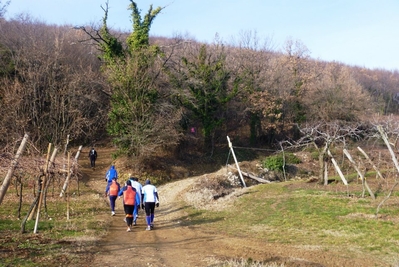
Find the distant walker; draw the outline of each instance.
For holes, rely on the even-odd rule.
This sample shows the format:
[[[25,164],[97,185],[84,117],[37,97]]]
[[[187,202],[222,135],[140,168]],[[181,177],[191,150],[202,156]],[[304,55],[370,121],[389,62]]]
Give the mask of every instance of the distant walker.
[[[91,167],[92,168],[94,169],[95,168],[95,164],[97,157],[97,153],[95,149],[93,148],[92,148],[89,153],[89,155]]]

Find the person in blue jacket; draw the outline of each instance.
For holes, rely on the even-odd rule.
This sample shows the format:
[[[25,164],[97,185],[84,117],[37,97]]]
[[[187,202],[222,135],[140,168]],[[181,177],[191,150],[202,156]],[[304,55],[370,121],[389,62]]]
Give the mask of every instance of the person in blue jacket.
[[[127,180],[125,186],[119,191],[118,195],[119,197],[123,195],[123,201],[124,209],[126,216],[126,223],[128,227],[127,230],[130,233],[133,222],[133,215],[137,209],[137,207],[136,203],[140,203],[140,197],[138,193],[137,195],[136,189],[132,187],[131,182],[130,180]]]
[[[116,170],[114,165],[111,165],[110,169],[106,172],[105,179],[108,183],[112,182],[112,179],[115,178],[116,178],[117,180],[118,176],[117,170]]]

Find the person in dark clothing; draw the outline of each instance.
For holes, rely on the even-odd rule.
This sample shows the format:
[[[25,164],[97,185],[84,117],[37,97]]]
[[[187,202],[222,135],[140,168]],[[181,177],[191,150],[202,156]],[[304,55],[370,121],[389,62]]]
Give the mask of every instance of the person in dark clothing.
[[[93,148],[92,148],[89,153],[89,155],[91,167],[92,168],[94,169],[95,167],[95,162],[97,158],[97,153],[95,149]]]

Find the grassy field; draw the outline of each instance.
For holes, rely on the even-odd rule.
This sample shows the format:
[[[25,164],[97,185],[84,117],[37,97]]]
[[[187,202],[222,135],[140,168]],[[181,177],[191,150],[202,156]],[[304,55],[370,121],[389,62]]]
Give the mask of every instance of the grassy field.
[[[234,205],[222,211],[197,210],[191,209],[191,222],[195,224],[202,224],[207,223],[209,231],[215,231],[238,237],[259,239],[267,243],[277,243],[318,248],[327,251],[341,251],[346,258],[355,255],[368,255],[391,264],[390,266],[399,266],[399,234],[397,230],[399,219],[398,193],[393,194],[384,204],[376,217],[377,205],[385,198],[381,193],[375,201],[370,197],[363,198],[359,185],[349,185],[351,191],[349,196],[342,184],[331,184],[327,186],[321,186],[300,181],[289,181],[289,182],[259,185],[252,187],[249,192],[236,199]]]
[[[92,249],[96,241],[106,232],[107,226],[107,221],[99,219],[99,214],[104,214],[108,209],[107,205],[99,195],[95,191],[81,183],[78,192],[76,183],[71,183],[69,203],[69,219],[67,219],[67,199],[63,197],[59,198],[59,190],[54,194],[48,193],[46,209],[42,207],[36,235],[34,233],[36,213],[35,212],[32,220],[28,220],[25,229],[25,233],[21,233],[21,224],[27,213],[34,199],[33,190],[25,189],[23,199],[23,204],[21,208],[21,215],[18,219],[18,209],[19,199],[12,187],[10,187],[0,209],[0,250],[2,255],[1,259],[0,266],[69,266],[67,265],[76,266],[91,256]]]

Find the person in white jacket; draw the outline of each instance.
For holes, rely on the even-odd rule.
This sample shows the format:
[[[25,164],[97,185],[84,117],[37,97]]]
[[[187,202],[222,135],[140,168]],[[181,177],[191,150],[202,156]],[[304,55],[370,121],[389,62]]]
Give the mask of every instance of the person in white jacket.
[[[142,205],[142,209],[145,209],[147,226],[146,230],[150,230],[154,228],[153,221],[154,223],[155,206],[159,208],[159,198],[156,187],[152,185],[149,179],[145,180],[145,184],[142,188],[142,199],[141,201]]]
[[[133,221],[133,225],[136,225],[137,220],[138,216],[138,212],[140,208],[141,204],[142,186],[140,182],[139,182],[137,177],[132,177],[130,178],[133,189],[134,188],[135,188],[137,193],[140,197],[140,201],[141,202],[137,203],[137,209],[135,209],[134,217]]]

